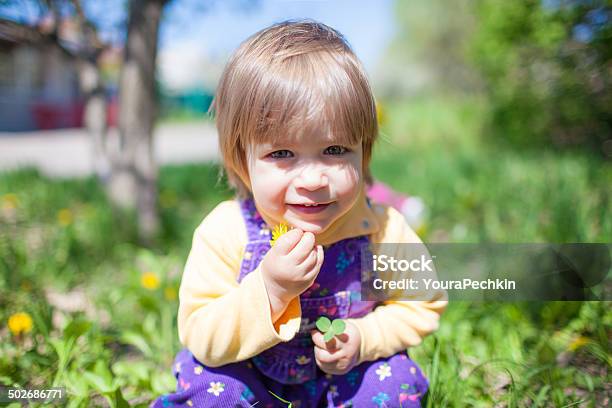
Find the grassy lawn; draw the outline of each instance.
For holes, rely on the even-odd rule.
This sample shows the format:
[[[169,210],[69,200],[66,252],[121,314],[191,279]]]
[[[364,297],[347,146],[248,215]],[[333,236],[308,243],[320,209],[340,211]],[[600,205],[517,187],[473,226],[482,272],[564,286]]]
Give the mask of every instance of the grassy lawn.
[[[176,387],[169,367],[179,347],[176,331],[177,289],[195,225],[220,201],[232,196],[224,183],[218,181],[218,167],[209,164],[161,168],[160,197],[163,231],[155,247],[146,249],[136,243],[133,216],[114,214],[98,184],[92,179],[58,181],[48,179],[29,169],[0,175],[0,384],[27,387],[65,386],[72,395],[68,406],[112,405],[146,406],[151,399]],[[373,174],[398,190],[421,196],[428,205],[428,218],[423,235],[425,241],[462,242],[611,242],[612,232],[610,193],[612,166],[592,156],[577,153],[523,152],[484,143],[477,138],[483,110],[476,104],[438,103],[424,100],[410,105],[385,105],[383,135],[374,155]],[[602,406],[611,392],[609,372],[612,313],[604,302],[481,303],[455,302],[448,308],[439,331],[409,353],[426,371],[431,383],[429,406]],[[8,319],[21,311],[31,316],[12,321],[32,329],[16,336],[9,329]]]

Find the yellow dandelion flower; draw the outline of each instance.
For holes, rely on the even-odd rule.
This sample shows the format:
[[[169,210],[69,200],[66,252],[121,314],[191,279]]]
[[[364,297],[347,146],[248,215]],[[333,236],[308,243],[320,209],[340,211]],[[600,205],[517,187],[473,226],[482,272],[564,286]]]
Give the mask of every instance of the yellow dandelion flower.
[[[274,246],[277,239],[284,234],[288,232],[288,227],[286,224],[282,223],[274,227],[272,233],[272,238],[270,241],[270,246]]]
[[[57,212],[57,218],[58,222],[60,225],[65,227],[69,225],[73,222],[73,215],[71,210],[66,208],[65,208]]]
[[[172,300],[176,300],[177,296],[177,292],[175,288],[171,287],[167,287],[165,288],[164,289],[164,295],[165,299],[172,301]]]
[[[26,333],[31,331],[33,326],[33,321],[29,314],[24,312],[20,312],[14,314],[9,317],[8,323],[8,327],[12,334],[16,336],[22,333]]]
[[[15,209],[18,205],[19,201],[17,195],[16,195],[12,193],[9,193],[2,196],[2,208],[6,210],[11,210]]]
[[[152,272],[144,272],[141,276],[141,285],[145,288],[149,290],[154,290],[160,287],[160,281],[156,274]]]
[[[578,336],[570,342],[567,348],[568,350],[573,351],[574,351],[589,343],[590,339],[584,336]]]

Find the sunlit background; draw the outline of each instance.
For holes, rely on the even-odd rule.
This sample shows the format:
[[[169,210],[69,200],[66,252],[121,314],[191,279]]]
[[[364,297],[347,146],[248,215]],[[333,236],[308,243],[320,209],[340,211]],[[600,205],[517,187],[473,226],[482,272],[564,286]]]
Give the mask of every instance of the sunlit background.
[[[170,368],[179,346],[175,324],[178,286],[194,228],[215,205],[233,195],[220,173],[214,123],[208,112],[220,73],[231,52],[248,36],[277,21],[302,18],[316,19],[342,32],[368,71],[376,99],[381,130],[372,161],[373,174],[399,201],[415,203],[404,214],[425,242],[611,242],[612,232],[612,98],[611,94],[612,8],[608,2],[575,0],[457,1],[290,1],[104,0],[0,0],[0,338],[0,383],[7,386],[36,387],[67,386],[70,406],[146,406],[151,399],[176,387]],[[609,378],[612,315],[606,302],[455,303],[449,306],[439,331],[410,352],[428,375],[431,385],[427,406],[607,406],[611,392]],[[156,45],[151,35],[128,53],[129,21],[142,28],[137,12],[156,5],[161,12]],[[130,79],[124,69],[138,50],[155,69]],[[152,151],[151,158],[141,162],[127,151],[134,141]],[[144,183],[132,185],[125,164],[144,174]],[[155,53],[146,54],[143,43],[152,43]]]

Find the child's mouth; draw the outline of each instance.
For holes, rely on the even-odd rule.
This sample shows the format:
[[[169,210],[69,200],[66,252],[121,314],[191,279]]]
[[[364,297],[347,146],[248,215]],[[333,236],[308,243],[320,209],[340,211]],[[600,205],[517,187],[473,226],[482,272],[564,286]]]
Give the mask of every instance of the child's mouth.
[[[287,204],[291,209],[299,213],[308,214],[313,214],[321,212],[325,210],[331,203],[313,203],[311,204]]]

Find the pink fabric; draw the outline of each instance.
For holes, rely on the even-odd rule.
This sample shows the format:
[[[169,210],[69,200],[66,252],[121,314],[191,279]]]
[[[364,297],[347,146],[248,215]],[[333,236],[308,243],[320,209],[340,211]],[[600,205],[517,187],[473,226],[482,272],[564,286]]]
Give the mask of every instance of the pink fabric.
[[[371,198],[374,202],[388,205],[392,207],[401,212],[403,208],[403,205],[408,198],[408,196],[399,193],[391,189],[390,187],[383,183],[376,181],[368,188],[367,192],[367,196]]]

